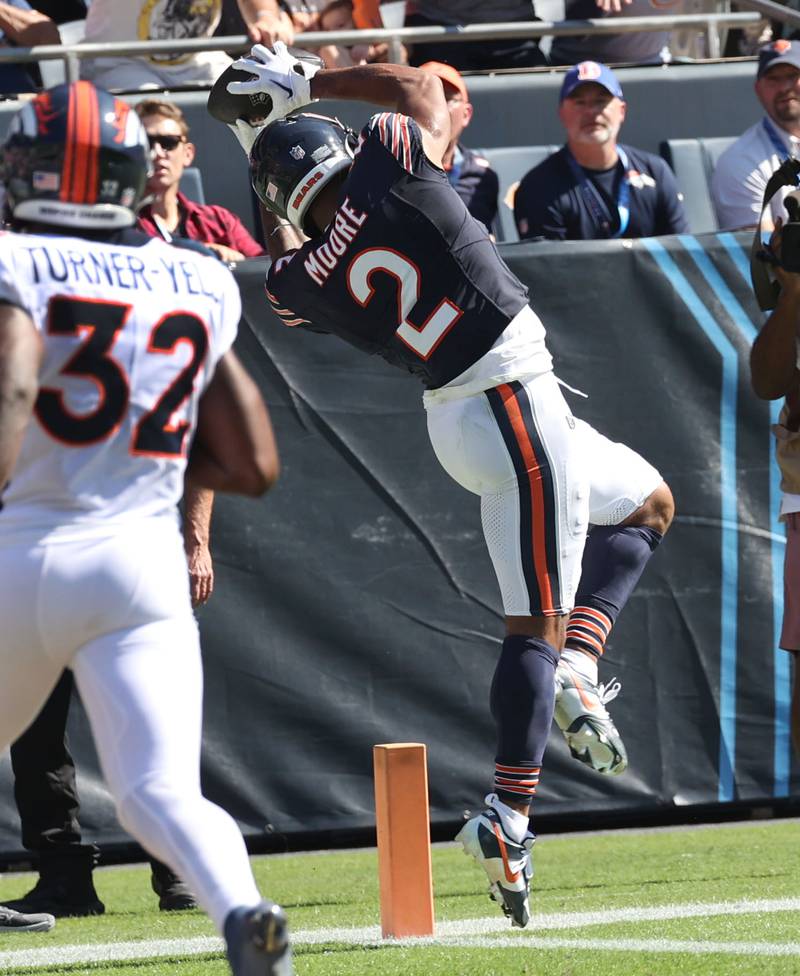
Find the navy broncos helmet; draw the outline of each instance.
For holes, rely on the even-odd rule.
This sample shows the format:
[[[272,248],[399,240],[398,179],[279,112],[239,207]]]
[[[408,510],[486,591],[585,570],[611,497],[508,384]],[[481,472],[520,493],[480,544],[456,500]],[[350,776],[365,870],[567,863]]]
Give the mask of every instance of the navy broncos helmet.
[[[250,172],[253,189],[267,209],[290,221],[292,225],[310,236],[316,233],[308,218],[310,205],[322,189],[336,176],[352,164],[357,141],[355,133],[336,119],[302,112],[271,123],[260,132],[250,154]]]
[[[4,185],[6,218],[15,223],[34,223],[99,230],[118,228],[133,224],[152,167],[151,154],[146,134],[138,116],[128,104],[87,81],[79,81],[45,90],[22,108],[13,119],[0,156],[0,177]]]

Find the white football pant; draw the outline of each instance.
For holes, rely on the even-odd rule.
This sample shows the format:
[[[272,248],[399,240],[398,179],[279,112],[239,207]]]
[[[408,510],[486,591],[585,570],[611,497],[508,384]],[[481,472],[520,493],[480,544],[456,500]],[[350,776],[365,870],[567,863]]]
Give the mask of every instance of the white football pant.
[[[186,559],[175,518],[153,518],[94,530],[96,534],[50,539],[45,543],[19,538],[0,543],[0,748],[8,746],[35,718],[65,667],[72,667],[91,725],[102,769],[115,802],[120,822],[151,855],[169,865],[188,885],[221,932],[227,914],[237,906],[253,906],[260,901],[241,833],[232,817],[202,796],[200,788],[202,673],[197,625],[191,610]]]

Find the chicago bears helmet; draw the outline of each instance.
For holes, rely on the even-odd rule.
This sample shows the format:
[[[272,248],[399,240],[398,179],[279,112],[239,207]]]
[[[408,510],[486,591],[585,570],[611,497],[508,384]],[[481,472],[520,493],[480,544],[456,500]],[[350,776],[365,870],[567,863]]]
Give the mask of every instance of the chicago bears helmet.
[[[267,209],[290,221],[292,225],[310,236],[316,236],[308,218],[310,206],[321,190],[336,176],[352,164],[357,143],[356,134],[336,119],[303,112],[270,123],[257,137],[250,154],[250,175],[253,188]]]
[[[16,223],[31,223],[102,230],[128,226],[134,223],[152,165],[151,154],[145,130],[132,107],[86,80],[57,86],[40,94],[21,109],[13,119],[0,154],[0,174],[5,190],[4,208],[6,217]]]

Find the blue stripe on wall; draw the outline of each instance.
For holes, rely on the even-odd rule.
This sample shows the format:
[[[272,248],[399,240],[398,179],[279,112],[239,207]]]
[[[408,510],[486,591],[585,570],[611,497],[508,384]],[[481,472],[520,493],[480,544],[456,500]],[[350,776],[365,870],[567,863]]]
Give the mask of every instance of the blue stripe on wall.
[[[782,624],[784,596],[783,589],[783,565],[785,553],[785,538],[773,531],[771,535],[771,563],[773,584],[774,672],[775,723],[774,736],[774,795],[778,797],[789,796],[791,759],[790,718],[791,683],[789,655],[778,646]],[[719,233],[718,238],[744,280],[751,286],[749,256],[739,244],[732,233]],[[781,499],[780,472],[774,458],[775,442],[770,433],[770,526],[778,526]],[[751,344],[757,331],[745,316],[746,324],[742,326],[743,333]],[[781,407],[780,400],[770,403],[771,423],[777,423]]]
[[[736,410],[738,379],[738,357],[735,349],[664,247],[657,239],[649,238],[640,241],[654,259],[698,324],[720,355],[722,363],[722,384],[720,404],[721,572],[722,585],[720,615],[720,689],[719,696],[720,736],[718,798],[721,803],[734,799],[734,782],[736,734],[737,589],[738,585],[738,536],[736,502]],[[684,235],[681,239],[685,247],[692,238]]]

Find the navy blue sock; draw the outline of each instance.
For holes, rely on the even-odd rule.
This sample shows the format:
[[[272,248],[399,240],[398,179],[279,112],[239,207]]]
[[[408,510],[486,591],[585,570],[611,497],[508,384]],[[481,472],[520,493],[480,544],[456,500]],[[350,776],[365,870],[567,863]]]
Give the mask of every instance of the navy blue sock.
[[[559,653],[546,641],[539,638],[515,635],[504,640],[491,688],[491,711],[497,727],[498,739],[494,787],[501,800],[520,802],[529,801],[535,793],[554,710],[554,679]]]
[[[661,533],[647,526],[593,526],[587,538],[583,556],[582,569],[574,607],[567,625],[565,647],[585,651],[597,657],[603,654],[605,642],[613,625],[636,585],[646,565],[662,538]]]

